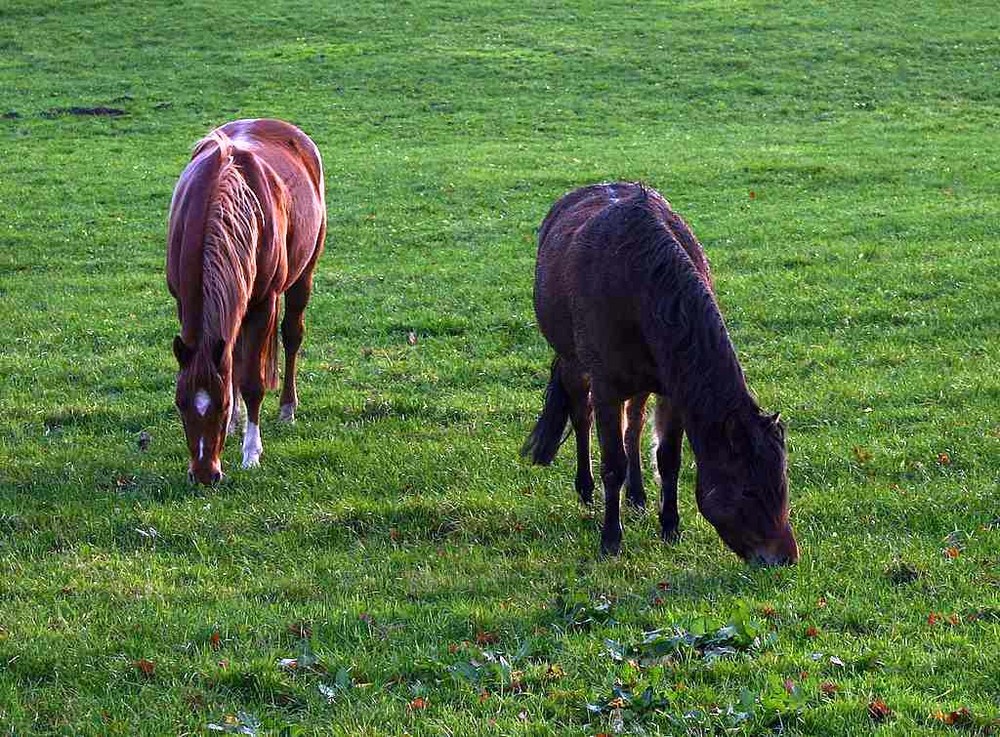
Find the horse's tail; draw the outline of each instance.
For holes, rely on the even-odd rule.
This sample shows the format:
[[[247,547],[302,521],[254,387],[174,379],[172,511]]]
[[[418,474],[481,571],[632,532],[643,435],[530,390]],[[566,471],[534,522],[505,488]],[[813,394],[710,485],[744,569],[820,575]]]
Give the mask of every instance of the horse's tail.
[[[520,451],[522,457],[530,456],[531,463],[539,465],[550,465],[567,434],[566,429],[570,414],[570,398],[560,378],[560,360],[557,356],[552,363],[549,382],[546,389],[543,409],[532,431]]]

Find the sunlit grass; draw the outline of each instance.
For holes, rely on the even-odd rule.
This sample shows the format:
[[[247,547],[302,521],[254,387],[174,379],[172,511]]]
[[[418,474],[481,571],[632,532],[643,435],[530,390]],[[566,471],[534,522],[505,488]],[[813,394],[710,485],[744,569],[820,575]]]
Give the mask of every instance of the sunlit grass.
[[[684,5],[435,3],[152,6],[15,0],[0,10],[0,371],[0,734],[207,734],[208,724],[269,734],[708,734],[712,733],[897,734],[956,731],[940,719],[965,706],[977,730],[998,718],[1000,626],[1000,385],[1000,242],[996,160],[998,11],[992,4],[831,6],[695,3]],[[516,454],[540,407],[550,353],[535,328],[531,300],[535,229],[551,203],[571,187],[607,178],[644,179],[663,192],[692,225],[710,255],[720,301],[753,390],[788,422],[794,522],[804,557],[794,570],[746,569],[695,512],[689,467],[681,482],[682,542],[659,544],[654,515],[625,514],[625,552],[619,560],[596,559],[599,513],[576,505],[569,452],[548,469],[526,468]],[[215,491],[186,486],[181,428],[172,407],[174,306],[164,284],[165,222],[172,187],[196,138],[228,118],[268,115],[291,119],[315,138],[326,160],[330,233],[307,323],[297,424],[278,426],[276,396],[264,404],[262,469],[244,473],[232,440],[223,460],[231,479]],[[690,647],[654,663],[616,659],[606,640],[633,647],[652,629],[691,631],[701,618],[759,628],[759,642],[713,659]],[[118,107],[121,117],[69,115],[69,107]],[[879,698],[893,713],[876,725],[868,706]]]

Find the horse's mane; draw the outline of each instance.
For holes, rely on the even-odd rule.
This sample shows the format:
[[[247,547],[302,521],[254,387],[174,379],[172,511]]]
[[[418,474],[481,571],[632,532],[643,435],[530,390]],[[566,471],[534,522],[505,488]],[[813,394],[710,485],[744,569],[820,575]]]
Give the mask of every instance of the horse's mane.
[[[655,190],[639,184],[630,195],[609,206],[607,216],[617,220],[621,235],[619,254],[629,260],[643,287],[642,299],[648,307],[644,312],[652,318],[646,328],[647,341],[664,345],[666,350],[656,352],[671,359],[668,366],[660,366],[667,374],[667,386],[683,387],[683,404],[696,416],[725,417],[728,413],[749,406],[756,412],[757,406],[749,389],[714,295],[708,264],[701,247],[684,221]]]
[[[263,217],[260,201],[234,161],[232,140],[219,131],[214,131],[196,145],[196,151],[212,144],[217,145],[221,163],[215,189],[208,207],[203,241],[202,304],[202,340],[214,342],[219,339],[229,341],[234,338],[256,276],[256,257],[255,253]]]

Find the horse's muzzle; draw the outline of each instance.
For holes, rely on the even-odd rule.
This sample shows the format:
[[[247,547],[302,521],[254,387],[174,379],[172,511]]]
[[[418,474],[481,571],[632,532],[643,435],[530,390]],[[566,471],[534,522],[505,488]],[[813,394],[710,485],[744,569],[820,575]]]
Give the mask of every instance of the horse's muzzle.
[[[216,466],[206,469],[189,469],[188,474],[188,483],[192,485],[200,483],[207,486],[215,486],[221,482],[225,477],[221,470],[221,466]]]
[[[775,566],[792,565],[798,562],[799,556],[798,546],[790,526],[786,524],[778,536],[767,542],[757,550],[753,554],[749,559],[750,563],[766,566]]]

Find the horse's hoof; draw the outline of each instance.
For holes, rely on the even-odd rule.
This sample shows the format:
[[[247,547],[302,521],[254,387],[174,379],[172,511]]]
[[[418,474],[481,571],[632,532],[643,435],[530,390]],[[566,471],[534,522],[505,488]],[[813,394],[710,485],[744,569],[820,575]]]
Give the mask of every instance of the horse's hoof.
[[[249,455],[244,457],[242,464],[242,468],[245,469],[256,468],[260,466],[260,455]]]
[[[601,538],[600,553],[602,557],[616,557],[620,555],[622,542],[621,538],[613,539],[607,539]]]
[[[287,423],[295,423],[295,418],[294,414],[295,410],[295,404],[285,404],[280,407],[279,414],[279,421]]]
[[[593,495],[592,491],[588,492],[578,491],[578,498],[581,504],[587,507],[591,507],[593,503]]]

